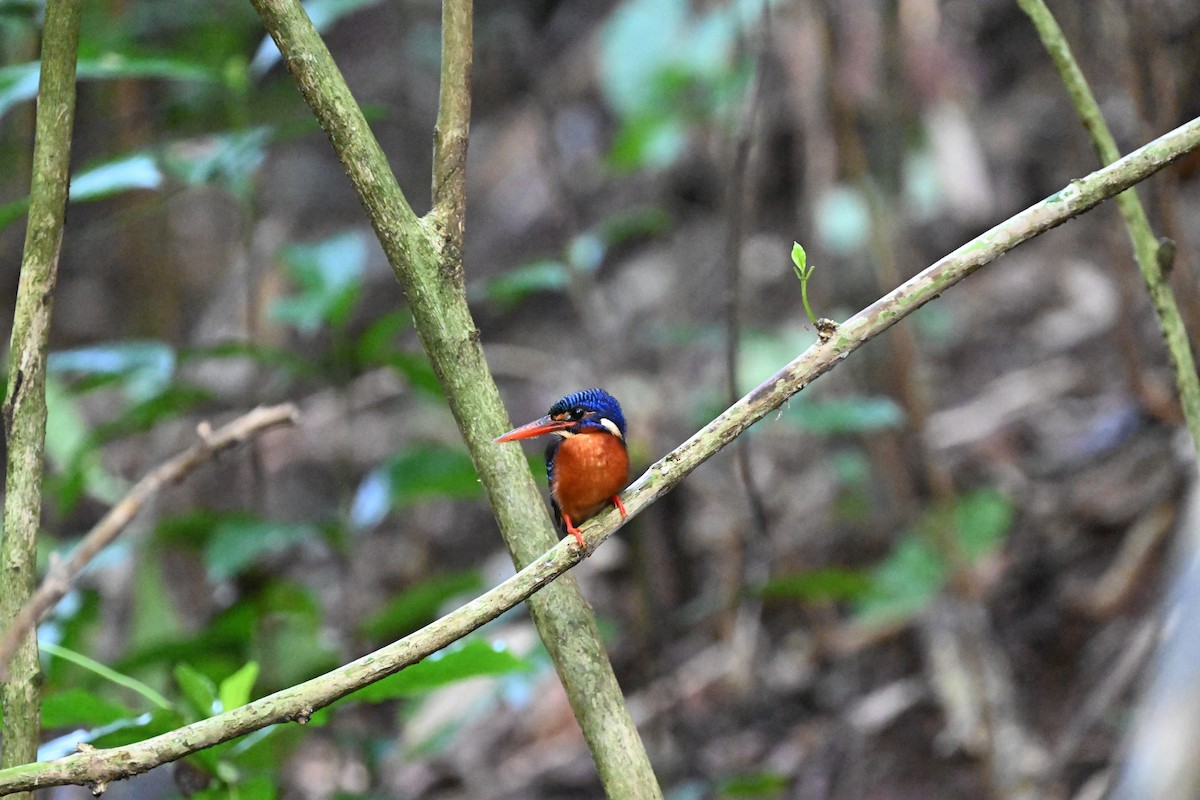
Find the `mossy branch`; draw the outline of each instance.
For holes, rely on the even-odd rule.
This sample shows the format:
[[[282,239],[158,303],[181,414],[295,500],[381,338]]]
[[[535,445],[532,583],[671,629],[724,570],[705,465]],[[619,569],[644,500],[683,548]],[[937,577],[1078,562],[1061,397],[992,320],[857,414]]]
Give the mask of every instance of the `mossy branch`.
[[[365,120],[321,38],[296,0],[252,0],[309,106],[328,135],[353,184],[409,302],[419,336],[440,381],[517,568],[534,561],[557,541],[538,489],[518,448],[494,446],[492,439],[509,427],[507,414],[485,360],[479,334],[467,304],[462,259],[465,206],[464,186],[470,105],[472,6],[470,0],[443,1],[441,88],[434,144],[433,209],[423,220],[414,216]],[[627,709],[591,611],[575,582],[568,578],[530,601],[530,613],[555,665],[609,798],[654,798],[662,796],[647,755]]]
[[[1183,154],[1200,147],[1199,118],[1155,140],[1116,163],[1077,181],[960,247],[838,326],[830,338],[811,347],[647,470],[622,496],[631,518],[677,485],[684,477],[849,354],[955,284],[1028,239],[1052,229],[1149,176]],[[129,776],[272,724],[306,721],[314,711],[355,690],[411,665],[475,630],[553,582],[582,559],[584,554],[568,538],[534,559],[528,566],[490,591],[401,640],[324,675],[208,719],[132,745],[75,754],[50,762],[24,765],[0,771],[0,794],[54,785],[102,783]],[[589,550],[599,545],[623,524],[618,513],[611,510],[582,526]]]
[[[47,413],[45,391],[47,346],[68,191],[71,138],[74,117],[76,57],[79,32],[80,0],[47,0],[43,34],[29,210],[10,346],[10,360],[3,418],[7,447],[3,532],[0,548],[0,621],[9,622],[25,602],[34,586],[36,559],[36,537],[41,515],[41,494]],[[2,691],[3,734],[0,746],[0,767],[35,760],[38,746],[40,707],[40,670],[35,636],[30,631],[20,642]]]
[[[1117,195],[1116,200],[1130,237],[1135,258],[1152,302],[1174,368],[1181,404],[1196,452],[1200,454],[1200,383],[1186,329],[1172,289],[1165,276],[1161,254],[1172,251],[1163,247],[1154,234],[1146,213],[1134,188]],[[1102,163],[1110,164],[1120,159],[1120,152],[1084,75],[1073,55],[1061,29],[1043,0],[1018,0],[1018,4],[1034,24],[1041,40],[1059,72],[1061,79]]]

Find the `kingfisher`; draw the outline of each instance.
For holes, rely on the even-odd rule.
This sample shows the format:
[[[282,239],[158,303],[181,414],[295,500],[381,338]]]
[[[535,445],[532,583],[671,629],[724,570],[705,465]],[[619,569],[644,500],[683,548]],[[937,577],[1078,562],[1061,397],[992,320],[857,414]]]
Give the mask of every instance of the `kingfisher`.
[[[547,415],[515,428],[494,440],[497,444],[550,434],[552,438],[546,449],[545,461],[553,508],[558,525],[575,538],[581,548],[586,547],[578,525],[596,515],[610,504],[615,505],[625,519],[627,512],[618,494],[628,482],[629,462],[626,441],[626,424],[619,402],[610,394],[598,387],[568,394],[553,404]]]

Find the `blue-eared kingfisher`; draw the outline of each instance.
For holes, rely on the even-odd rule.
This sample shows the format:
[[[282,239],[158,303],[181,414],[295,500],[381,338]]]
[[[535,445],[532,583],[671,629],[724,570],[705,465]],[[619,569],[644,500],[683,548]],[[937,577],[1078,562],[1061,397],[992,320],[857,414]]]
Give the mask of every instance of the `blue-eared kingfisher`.
[[[593,388],[569,394],[553,404],[547,415],[516,428],[495,439],[497,444],[550,434],[553,438],[547,446],[545,457],[547,474],[556,522],[584,548],[585,544],[577,525],[594,516],[610,504],[616,505],[624,519],[627,512],[618,494],[627,484],[629,463],[626,441],[626,424],[619,402],[603,389]]]

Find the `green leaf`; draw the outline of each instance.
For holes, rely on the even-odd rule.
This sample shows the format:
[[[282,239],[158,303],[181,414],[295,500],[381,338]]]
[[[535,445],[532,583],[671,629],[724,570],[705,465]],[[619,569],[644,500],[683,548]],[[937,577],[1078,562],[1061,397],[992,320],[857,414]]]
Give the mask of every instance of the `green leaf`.
[[[96,345],[55,352],[49,355],[47,366],[49,372],[56,375],[69,374],[88,376],[116,376],[120,378],[124,389],[136,399],[145,399],[161,393],[170,383],[175,373],[176,359],[173,347],[159,341],[128,341]]]
[[[162,421],[177,418],[204,405],[212,399],[213,395],[209,390],[185,384],[174,384],[155,395],[144,398],[125,409],[115,418],[98,426],[92,436],[98,445],[131,434],[149,430]]]
[[[599,69],[600,85],[607,101],[622,116],[629,116],[657,108],[665,99],[655,89],[654,76],[676,63],[679,56],[677,51],[686,47],[686,35],[689,22],[689,9],[686,0],[632,0],[618,6],[600,33]],[[648,47],[646,42],[655,42],[656,46]]]
[[[276,780],[272,776],[262,775],[240,779],[237,773],[241,770],[234,769],[226,762],[214,765],[218,773],[225,774],[230,780],[226,781],[219,778],[212,785],[193,793],[187,795],[188,800],[275,800],[277,795]]]
[[[857,612],[860,621],[867,624],[886,623],[905,620],[921,612],[941,590],[948,576],[947,558],[935,548],[941,532],[949,533],[967,563],[975,563],[997,551],[1002,545],[1011,526],[1013,510],[1011,501],[995,489],[986,488],[958,497],[953,504],[931,508],[911,531],[902,537],[889,557],[872,572],[870,586],[858,599]]]
[[[471,293],[477,296],[481,295],[505,310],[510,310],[527,298],[534,294],[544,292],[564,292],[569,284],[569,267],[558,259],[543,259],[523,265],[487,282],[481,290],[476,290]]]
[[[283,260],[299,291],[295,296],[277,300],[270,312],[274,319],[289,324],[306,333],[313,333],[324,324],[336,328],[345,324],[358,298],[367,258],[367,238],[359,230],[336,235],[317,243],[291,246],[283,250]]]
[[[441,385],[428,358],[423,351],[408,349],[399,342],[400,335],[411,326],[411,313],[404,309],[383,316],[371,324],[358,339],[355,345],[355,356],[362,367],[387,366],[404,376],[409,385],[427,395],[439,399],[443,397]]]
[[[860,596],[871,587],[871,579],[865,571],[833,568],[828,568],[778,576],[770,580],[758,590],[760,595],[767,599],[796,599],[804,601],[827,600],[851,600]]]
[[[61,758],[77,752],[79,743],[90,743],[99,748],[116,747],[149,738],[177,728],[184,722],[175,711],[158,710],[154,712],[120,719],[105,725],[84,729],[76,728],[57,738],[46,742],[38,748],[39,759],[46,761]]]
[[[793,401],[793,407],[784,414],[784,418],[811,432],[823,435],[832,435],[875,432],[900,426],[905,418],[903,410],[890,398],[880,397],[852,397],[813,399]]]
[[[379,702],[399,698],[416,696],[456,682],[475,677],[504,675],[519,671],[527,671],[533,668],[529,662],[513,654],[501,645],[494,645],[478,637],[460,642],[434,654],[420,662],[351,694],[345,699],[367,702]]]
[[[69,662],[121,687],[136,693],[161,709],[174,711],[173,705],[153,688],[131,676],[120,672],[81,653],[43,639],[39,639],[39,648],[45,654],[53,656],[57,659]]]
[[[269,126],[259,126],[251,128],[221,133],[179,143],[166,149],[161,160],[162,168],[170,175],[190,186],[214,184],[225,188],[235,197],[245,202],[250,198],[258,170],[266,158],[267,148],[275,134],[275,129]]]
[[[163,175],[153,157],[144,153],[135,153],[99,165],[79,173],[71,178],[69,197],[70,202],[85,202],[106,198],[129,190],[147,190],[160,188],[163,180]],[[28,211],[29,199],[25,197],[0,205],[0,229],[25,215]]]
[[[254,653],[263,670],[260,680],[268,687],[290,686],[337,666],[337,652],[330,643],[320,604],[307,587],[284,581],[273,581],[256,601],[258,632]]]
[[[788,787],[790,782],[787,776],[772,772],[756,772],[733,777],[722,783],[718,790],[720,798],[772,798],[779,797]]]
[[[217,689],[216,685],[205,675],[185,662],[177,665],[173,671],[174,676],[179,687],[193,712],[201,719],[207,718],[220,711]]]
[[[120,704],[105,700],[92,693],[82,689],[76,688],[50,694],[43,698],[41,714],[42,728],[49,729],[80,726],[97,727],[111,724],[123,719],[130,719],[136,716],[134,712]]]
[[[359,528],[378,524],[389,511],[434,498],[471,499],[481,496],[479,480],[469,456],[464,451],[437,445],[416,445],[394,456],[367,476],[359,486],[350,512],[351,524]]]
[[[316,525],[304,523],[290,523],[266,520],[250,517],[236,516],[219,521],[204,547],[204,560],[210,576],[215,580],[227,579],[243,571],[264,555],[281,552],[297,544],[320,537],[320,530]]]
[[[157,710],[131,720],[123,720],[90,732],[90,743],[99,748],[117,747],[150,738],[178,728],[183,724],[183,718],[175,711]],[[70,749],[75,751],[75,743],[81,740],[76,735]]]
[[[956,524],[963,553],[970,561],[975,562],[992,555],[1002,546],[1012,525],[1014,508],[1011,500],[996,489],[986,488],[971,493],[961,498],[955,508]]]
[[[864,624],[886,624],[911,618],[922,611],[939,592],[947,577],[945,562],[926,541],[910,534],[902,538],[888,558],[873,571],[869,588],[861,595],[857,604],[857,618]]]
[[[475,570],[438,575],[406,590],[361,623],[360,629],[364,636],[374,640],[387,639],[397,639],[414,631],[434,618],[441,607],[449,600],[458,595],[477,592],[483,588],[483,577]]]
[[[77,79],[146,78],[157,78],[190,81],[215,81],[220,77],[203,64],[179,59],[151,57],[132,57],[117,53],[107,53],[97,58],[81,58],[77,63]],[[37,93],[41,65],[35,61],[0,67],[0,118],[21,102],[33,100]]]
[[[671,218],[667,211],[658,206],[651,206],[634,209],[616,214],[603,220],[599,227],[599,235],[610,247],[638,237],[658,235],[667,230],[671,223]]]
[[[599,68],[600,88],[621,122],[610,156],[616,167],[626,169],[668,166],[679,157],[692,127],[716,117],[727,116],[744,92],[752,72],[752,60],[738,52],[737,43],[745,31],[753,28],[763,4],[740,4],[742,8],[718,7],[694,13],[687,0],[629,0],[619,5],[599,34]]]
[[[45,436],[46,455],[59,473],[60,482],[50,482],[50,490],[58,493],[57,500],[65,513],[69,511],[83,494],[108,504],[116,503],[126,491],[126,483],[106,470],[92,440],[92,436],[74,398],[70,397],[60,382],[49,376],[46,383],[47,424]]]
[[[227,788],[227,793],[225,797],[229,800],[273,800],[277,797],[276,778],[266,775],[259,775],[236,782],[233,786]]]
[[[791,254],[791,258],[794,264],[794,268],[798,277],[803,278],[807,277],[807,272],[806,268],[807,262],[807,257],[804,248],[798,243],[794,242]]]
[[[155,159],[146,153],[135,153],[99,165],[73,176],[71,180],[69,199],[73,202],[82,202],[106,198],[126,191],[158,189],[162,185],[163,175]]]
[[[386,314],[371,322],[359,337],[356,343],[356,354],[360,362],[366,365],[375,365],[384,364],[391,355],[401,349],[399,342],[401,335],[412,327],[411,313],[406,307]]]
[[[109,79],[126,78],[159,79],[218,83],[221,79],[220,73],[202,62],[170,57],[140,55],[109,51],[93,57],[81,58],[78,64],[77,72],[80,79]]]
[[[32,29],[38,22],[39,17],[44,13],[44,0],[0,0],[0,18],[14,23],[18,23],[28,26],[25,31],[33,33]]]
[[[21,218],[28,212],[29,206],[29,201],[28,197],[24,197],[1,204],[0,205],[0,229],[6,227]]]
[[[218,689],[218,697],[222,711],[228,711],[246,704],[250,699],[252,690],[259,673],[259,665],[255,662],[251,661],[221,682]]]
[[[254,363],[279,370],[289,376],[296,377],[319,377],[320,371],[317,365],[311,360],[285,349],[246,342],[227,342],[210,346],[198,347],[180,351],[178,357],[180,364],[191,363],[212,359],[248,359]]]
[[[31,100],[36,96],[40,73],[40,62],[29,62],[27,63],[11,65],[0,68],[0,118],[12,108],[19,103]]]
[[[648,115],[628,119],[622,125],[615,136],[609,157],[613,167],[622,171],[631,171],[643,169],[664,169],[674,163],[685,151],[688,135],[688,127],[681,119]]]

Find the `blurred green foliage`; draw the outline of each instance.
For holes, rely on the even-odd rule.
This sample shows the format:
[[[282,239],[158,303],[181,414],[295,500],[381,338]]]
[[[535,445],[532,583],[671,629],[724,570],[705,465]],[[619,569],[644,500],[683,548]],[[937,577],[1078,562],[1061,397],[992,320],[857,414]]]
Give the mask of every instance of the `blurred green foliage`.
[[[601,31],[599,61],[601,87],[607,101],[621,121],[609,156],[614,166],[622,170],[661,169],[671,166],[682,155],[692,128],[715,120],[728,120],[748,85],[754,64],[738,45],[740,37],[753,28],[763,9],[763,0],[742,0],[697,10],[686,0],[629,0],[617,8]]]
[[[400,639],[434,619],[441,608],[449,601],[465,594],[476,594],[486,588],[482,576],[474,570],[435,575],[422,582],[412,586],[365,619],[360,626],[361,633],[373,641]]]
[[[917,523],[899,537],[888,555],[874,567],[859,569],[820,569],[776,576],[757,590],[768,599],[798,600],[804,602],[849,602],[857,621],[868,626],[902,622],[920,614],[944,587],[950,576],[951,565],[961,559],[967,565],[976,564],[996,553],[1003,545],[1012,525],[1014,508],[1011,500],[996,489],[982,489],[960,496],[952,503],[931,507]],[[945,553],[946,546],[954,547],[956,553]]]
[[[366,266],[368,240],[363,232],[345,232],[315,243],[290,245],[283,249],[282,257],[288,273],[298,289],[296,295],[276,301],[270,312],[274,319],[294,326],[303,333],[310,334],[322,328],[340,329],[345,326],[361,292],[362,277]]]
[[[350,522],[356,528],[366,528],[380,523],[388,513],[422,501],[433,499],[474,499],[482,496],[482,489],[470,458],[465,449],[431,445],[416,444],[394,455],[365,477],[357,489],[350,512]]]
[[[721,783],[718,789],[718,796],[722,798],[774,798],[781,797],[790,784],[789,778],[785,775],[773,772],[756,772],[730,778]]]
[[[379,702],[424,694],[452,683],[470,678],[503,675],[515,672],[532,670],[533,666],[529,661],[516,655],[504,647],[476,637],[457,642],[414,665],[348,695],[341,702]]]
[[[661,208],[649,207],[615,215],[591,229],[572,237],[560,257],[537,259],[514,268],[491,280],[470,284],[467,297],[473,302],[488,301],[504,311],[510,311],[530,296],[540,293],[565,293],[574,282],[590,281],[603,264],[611,249],[633,239],[654,237],[669,229],[670,218]]]

